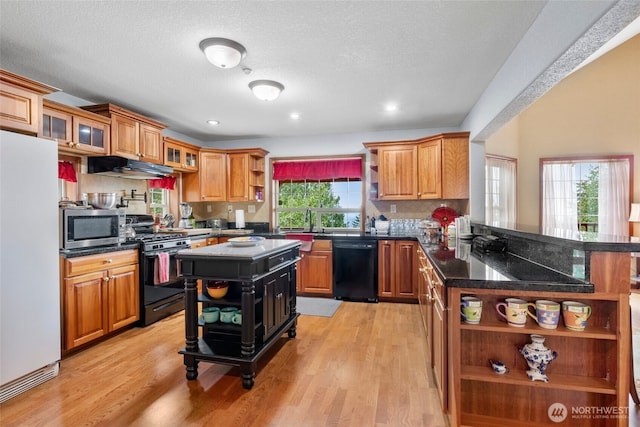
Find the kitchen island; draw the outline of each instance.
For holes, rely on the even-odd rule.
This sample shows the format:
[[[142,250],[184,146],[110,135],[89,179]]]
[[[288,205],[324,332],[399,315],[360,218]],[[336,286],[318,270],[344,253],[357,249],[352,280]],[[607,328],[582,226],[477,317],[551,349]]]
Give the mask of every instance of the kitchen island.
[[[194,380],[198,374],[198,363],[202,361],[236,366],[240,368],[244,388],[251,389],[254,383],[258,360],[276,343],[281,335],[286,332],[290,338],[296,337],[296,264],[299,259],[300,241],[274,239],[270,240],[260,240],[254,244],[227,243],[180,251],[177,256],[181,263],[181,270],[185,280],[185,348],[179,352],[184,355],[187,380]],[[212,307],[216,309],[238,309],[241,313],[240,319],[233,322],[218,321],[206,323],[198,315],[199,303],[203,309]],[[205,291],[205,281],[227,281],[229,286],[226,296],[219,299],[210,298]],[[198,293],[198,282],[203,279],[203,293]]]
[[[469,425],[479,426],[556,425],[562,416],[566,417],[564,422],[573,426],[627,426],[628,419],[631,359],[629,294],[630,252],[640,251],[640,245],[611,239],[587,242],[482,226],[473,230],[507,239],[507,252],[491,253],[474,250],[468,241],[452,240],[433,244],[422,239],[419,254],[421,267],[419,300],[432,355],[431,365],[443,408],[452,426]],[[556,329],[541,328],[530,316],[522,327],[509,326],[497,313],[496,306],[507,298],[519,298],[534,304],[537,300],[576,301],[591,306],[591,315],[583,331],[569,329],[561,319]],[[531,335],[543,335],[546,347],[558,353],[547,369],[548,382],[529,380],[527,363],[519,350],[531,341]],[[466,323],[459,313],[463,297],[478,297],[483,304],[481,320],[476,324]],[[489,359],[502,361],[508,368],[508,373],[498,374],[492,368]]]

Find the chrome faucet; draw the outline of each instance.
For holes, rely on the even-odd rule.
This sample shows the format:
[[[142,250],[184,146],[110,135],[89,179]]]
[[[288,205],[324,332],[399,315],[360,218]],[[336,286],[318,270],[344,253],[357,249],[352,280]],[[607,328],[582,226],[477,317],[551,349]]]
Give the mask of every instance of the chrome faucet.
[[[312,220],[311,209],[309,208],[307,208],[305,213],[305,217],[304,220],[306,224],[308,221],[309,229],[308,231],[311,232],[313,231],[313,224]]]

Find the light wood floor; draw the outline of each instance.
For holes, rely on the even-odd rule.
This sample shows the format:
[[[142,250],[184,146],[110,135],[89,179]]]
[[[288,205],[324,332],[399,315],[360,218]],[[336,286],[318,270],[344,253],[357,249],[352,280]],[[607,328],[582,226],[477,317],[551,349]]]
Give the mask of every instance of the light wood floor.
[[[177,353],[184,345],[184,327],[182,313],[145,328],[134,328],[98,345],[64,359],[58,377],[0,405],[0,425],[5,426],[77,426],[82,425],[113,426],[355,426],[445,426],[431,378],[427,373],[426,341],[417,305],[383,303],[375,304],[344,302],[332,318],[300,316],[296,339],[290,340],[283,336],[281,343],[260,366],[253,390],[243,390],[236,368],[200,362],[198,380],[186,381],[182,357]]]

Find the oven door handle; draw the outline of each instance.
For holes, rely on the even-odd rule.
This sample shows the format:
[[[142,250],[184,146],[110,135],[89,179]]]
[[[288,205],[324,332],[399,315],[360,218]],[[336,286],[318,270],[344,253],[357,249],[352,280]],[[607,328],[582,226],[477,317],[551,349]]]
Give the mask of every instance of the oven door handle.
[[[170,256],[175,255],[181,250],[186,248],[182,247],[179,249],[172,249],[160,251],[151,252],[149,253],[145,253],[145,256],[150,257],[154,257],[158,255],[160,253],[168,253]]]

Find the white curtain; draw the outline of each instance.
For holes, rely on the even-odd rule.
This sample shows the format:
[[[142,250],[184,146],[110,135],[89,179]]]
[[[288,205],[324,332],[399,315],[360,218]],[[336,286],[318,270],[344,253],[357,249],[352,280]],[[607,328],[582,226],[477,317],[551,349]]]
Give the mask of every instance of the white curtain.
[[[550,233],[554,234],[563,233],[571,233],[578,230],[577,207],[577,194],[575,168],[573,164],[569,163],[545,163],[543,166],[543,180],[542,185],[543,195],[542,218],[541,224],[545,233]]]
[[[600,161],[599,166],[598,205],[598,233],[608,235],[629,236],[629,184],[630,180],[629,161]]]
[[[486,156],[486,190],[485,219],[487,224],[515,224],[516,220],[516,161]]]

